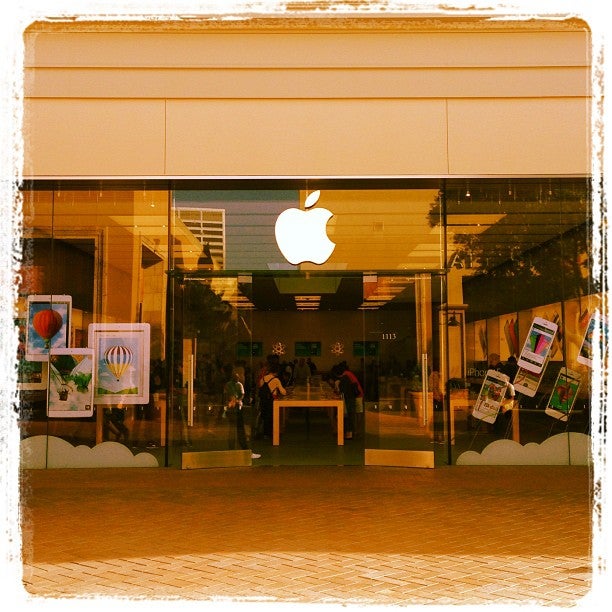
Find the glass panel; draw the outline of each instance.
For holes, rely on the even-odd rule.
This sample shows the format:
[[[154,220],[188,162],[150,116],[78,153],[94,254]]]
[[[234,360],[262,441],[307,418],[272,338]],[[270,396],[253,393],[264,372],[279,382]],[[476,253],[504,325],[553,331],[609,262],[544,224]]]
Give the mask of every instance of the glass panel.
[[[261,349],[243,337],[250,328],[250,311],[242,307],[240,281],[238,277],[208,277],[204,278],[181,278],[174,281],[174,305],[176,316],[173,362],[175,366],[172,390],[172,408],[169,432],[170,441],[176,450],[174,460],[180,464],[180,452],[186,449],[193,451],[234,450],[247,447],[243,435],[249,437],[253,419],[253,399],[254,357],[261,357]],[[240,410],[230,405],[228,381],[240,382]],[[237,428],[237,421],[243,421],[244,427]]]
[[[580,349],[591,317],[601,306],[600,288],[593,275],[593,247],[590,243],[590,186],[587,180],[538,179],[449,183],[445,195],[449,242],[449,287],[459,287],[456,314],[459,325],[448,332],[455,334],[455,346],[462,345],[464,368],[457,362],[449,382],[455,433],[455,461],[468,449],[479,454],[493,441],[505,438],[524,445],[533,441],[543,453],[542,442],[560,433],[590,434],[589,406],[592,387],[592,368],[579,359]],[[537,374],[523,368],[518,372],[513,360],[520,358],[531,324],[536,316],[559,326],[542,372]],[[470,417],[482,388],[485,375],[490,368],[505,372],[515,387],[514,402],[508,388],[504,403],[493,423]],[[559,375],[567,369],[579,378],[579,389],[563,409],[571,411],[568,419],[546,409],[555,400],[555,390],[559,388]],[[547,456],[538,459],[543,462],[560,460]]]
[[[312,273],[245,274],[227,276],[205,271],[179,275],[174,282],[176,321],[174,351],[175,370],[170,430],[171,464],[180,465],[183,452],[249,449],[261,455],[256,464],[363,464],[364,448],[420,451],[432,456],[436,449],[444,462],[444,444],[434,449],[433,442],[446,440],[442,411],[434,411],[432,370],[440,374],[438,325],[432,314],[441,299],[442,284],[439,279],[433,284],[429,275],[374,275],[348,274],[329,276]],[[260,377],[272,370],[286,394],[277,398],[290,403],[279,407],[278,430],[274,427],[271,411],[266,412],[258,393]],[[239,416],[229,403],[228,383],[237,372],[245,390]],[[352,375],[360,382],[359,400],[353,401]],[[338,432],[338,406],[342,407],[343,424]],[[427,384],[422,384],[424,370]]]
[[[364,352],[363,363],[366,397],[366,450],[366,462],[372,456],[372,464],[382,461],[388,464],[413,465],[423,467],[433,466],[434,453],[439,454],[439,461],[444,462],[445,422],[441,391],[443,376],[438,352],[441,341],[437,319],[433,315],[439,308],[442,297],[442,282],[427,275],[394,276],[378,274],[364,276],[364,342],[360,349]],[[436,442],[440,442],[440,447],[433,447]]]
[[[414,288],[408,299],[413,277],[383,275],[376,301],[364,293],[362,269],[439,269],[442,265],[442,234],[437,190],[368,190],[278,191],[176,191],[173,239],[175,305],[174,358],[177,365],[170,436],[178,452],[172,454],[176,464],[183,449],[208,451],[240,448],[233,423],[223,419],[227,401],[222,389],[240,355],[247,356],[243,413],[248,447],[263,455],[259,463],[363,463],[365,417],[364,409],[341,411],[347,436],[345,445],[336,410],[340,392],[341,367],[350,369],[367,387],[363,349],[371,338],[366,330],[367,308],[380,308],[386,319],[392,318],[398,334],[415,325]],[[260,414],[257,391],[258,375],[274,362],[279,366],[278,376],[292,405],[278,406],[279,422],[276,441],[273,424]],[[324,208],[330,211],[318,228],[319,237],[327,235],[333,243],[331,255],[320,264],[311,248],[318,235],[308,235],[308,221]],[[195,421],[189,424],[189,380],[190,358],[195,365]],[[199,370],[209,363],[216,382],[202,385]],[[297,217],[297,234],[282,225],[288,210]],[[298,373],[307,367],[306,358],[317,368],[304,378]],[[389,359],[406,359],[407,349],[397,356],[390,347]],[[300,243],[303,255],[292,255],[289,248]],[[404,380],[410,364],[404,363]],[[431,293],[427,279],[427,296]]]
[[[440,270],[443,266],[441,210],[438,206],[438,189],[397,189],[335,190],[321,190],[312,206],[306,209],[307,198],[318,192],[306,191],[180,191],[175,193],[176,205],[175,246],[178,265],[190,270],[203,267],[207,260],[214,269],[241,270],[313,269],[320,270]],[[322,264],[312,264],[312,246],[317,236],[323,236],[326,228],[329,239],[336,245]],[[288,236],[286,248],[298,245],[301,251],[295,256],[305,263],[293,264],[278,247],[275,230],[278,226],[280,236]],[[328,222],[319,224],[312,237],[308,234],[309,221],[323,210],[331,212]],[[280,215],[291,209],[298,209],[285,225],[286,216],[276,225]],[[298,232],[292,233],[293,220]]]
[[[88,330],[91,323],[148,323],[151,330],[149,352],[158,374],[165,355],[165,321],[166,287],[164,275],[168,254],[167,241],[168,197],[165,191],[106,190],[101,188],[88,190],[27,191],[23,193],[24,220],[22,282],[19,291],[18,322],[24,331],[28,310],[28,297],[37,295],[70,296],[71,310],[66,348],[81,349],[89,347]],[[94,445],[105,440],[119,440],[135,450],[147,447],[156,453],[162,466],[164,379],[142,381],[143,392],[152,391],[149,404],[132,404],[128,396],[122,405],[98,404],[92,417],[56,418],[47,416],[47,384],[39,369],[31,372],[25,367],[21,381],[20,424],[23,438],[43,433],[58,436],[74,444]],[[50,365],[48,351],[38,366],[52,370],[51,391],[60,374],[66,387],[76,393],[75,379],[67,362],[75,358],[64,355],[61,372],[54,363]]]
[[[229,433],[211,425],[210,413],[218,414],[225,402],[219,382],[228,375],[223,365],[245,367],[245,426],[248,437],[256,424],[256,374],[269,355],[282,350],[282,361],[293,362],[310,354],[318,369],[322,391],[332,389],[325,376],[344,359],[362,379],[367,400],[382,414],[381,387],[392,408],[389,415],[413,410],[405,389],[387,383],[392,376],[410,380],[407,354],[415,371],[424,371],[422,356],[427,355],[427,366],[440,371],[444,410],[441,431],[449,446],[433,444],[438,462],[451,450],[453,462],[467,450],[481,451],[498,438],[539,443],[559,433],[589,434],[593,365],[583,358],[583,342],[593,317],[603,302],[590,234],[590,183],[578,180],[491,180],[447,181],[444,191],[422,189],[179,191],[171,226],[171,249],[168,244],[169,193],[163,191],[99,188],[24,191],[23,265],[17,317],[22,342],[19,351],[20,423],[23,437],[46,432],[89,446],[106,439],[125,441],[134,451],[147,448],[163,463],[168,449],[177,463],[179,447],[196,443],[212,449],[230,447]],[[26,360],[28,296],[69,296],[71,307],[68,349],[87,348],[89,324],[150,324],[150,403],[98,406],[93,418],[47,417],[48,361]],[[493,360],[519,356],[535,316],[559,326],[541,377],[521,375],[512,411],[491,426],[470,417],[486,373]],[[324,263],[291,263],[281,252],[276,239],[276,220],[289,208],[307,215],[326,207],[332,214],[325,227],[335,249]],[[318,425],[330,446],[327,460],[353,461],[363,448],[347,460],[347,445],[337,445],[332,411],[287,411],[285,442],[292,436],[313,435]],[[366,410],[372,448],[434,442],[439,426],[420,437],[381,435],[385,428]],[[411,349],[379,346],[374,365],[367,360],[374,333],[406,333]],[[567,387],[567,372],[577,374],[580,383],[570,406],[556,391]],[[270,462],[290,447],[270,445]],[[413,280],[393,294],[393,283],[405,277]],[[376,278],[377,294],[363,279]],[[112,408],[123,421],[111,424]],[[60,374],[71,374],[64,360]],[[398,331],[380,328],[394,324]],[[358,417],[355,434],[362,432]]]
[[[362,338],[361,312],[355,307],[355,287],[360,287],[361,277],[345,276],[329,277],[296,273],[225,275],[205,271],[182,274],[174,281],[176,322],[174,339],[176,372],[173,394],[172,422],[170,427],[171,463],[180,465],[182,452],[221,451],[247,449],[263,456],[255,461],[262,465],[291,464],[362,464],[363,438],[355,431],[352,446],[344,445],[343,428],[338,437],[337,404],[342,400],[335,393],[334,366],[346,359],[344,344],[351,347],[354,340]],[[258,382],[272,367],[281,386],[294,405],[279,411],[278,438],[275,443],[271,411],[266,411],[259,397]],[[237,372],[245,390],[239,415],[230,405],[228,383]],[[194,365],[194,412],[190,421],[188,372],[190,359]],[[315,289],[318,294],[315,308],[313,300]]]

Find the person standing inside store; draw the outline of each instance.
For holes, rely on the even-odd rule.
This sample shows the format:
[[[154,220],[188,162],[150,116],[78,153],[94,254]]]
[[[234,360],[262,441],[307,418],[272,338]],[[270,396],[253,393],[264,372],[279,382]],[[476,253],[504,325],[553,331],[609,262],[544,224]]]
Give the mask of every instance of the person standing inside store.
[[[502,372],[503,364],[500,359],[500,355],[496,353],[490,353],[489,358],[488,368],[494,370]]]
[[[280,380],[279,375],[279,367],[278,363],[273,361],[269,363],[267,373],[261,378],[258,395],[259,397],[259,409],[263,427],[263,438],[272,439],[273,427],[273,403],[274,399],[280,396],[285,396],[287,392]]]
[[[312,361],[311,357],[306,358],[306,363],[310,371],[310,375],[313,376],[317,374],[317,368],[316,364]]]
[[[350,369],[346,361],[339,364],[338,371],[340,372],[339,383],[339,390],[344,400],[346,416],[344,421],[345,425],[345,439],[352,439],[355,431],[357,407],[360,398],[361,405],[363,408],[363,390],[357,377]]]
[[[224,386],[224,396],[225,404],[224,413],[229,422],[228,439],[229,448],[233,450],[237,443],[242,450],[247,450],[249,447],[247,441],[244,423],[243,411],[244,387],[240,376],[240,372],[235,370],[230,366],[226,366],[225,370],[227,381]],[[255,459],[262,457],[256,453],[252,453],[250,458]]]
[[[508,375],[511,383],[513,382],[516,375],[519,369],[516,357],[514,355],[510,355],[501,370],[504,374]]]
[[[295,366],[293,380],[296,385],[306,385],[307,381],[311,374],[310,369],[306,363],[304,357],[300,358]]]

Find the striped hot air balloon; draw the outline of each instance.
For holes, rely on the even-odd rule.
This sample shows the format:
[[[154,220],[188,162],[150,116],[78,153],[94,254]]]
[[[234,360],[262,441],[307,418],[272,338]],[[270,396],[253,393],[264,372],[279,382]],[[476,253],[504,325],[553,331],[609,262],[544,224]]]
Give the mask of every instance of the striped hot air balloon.
[[[132,362],[133,354],[130,349],[122,345],[114,345],[107,349],[104,354],[104,362],[106,366],[116,379],[118,381],[128,368]]]

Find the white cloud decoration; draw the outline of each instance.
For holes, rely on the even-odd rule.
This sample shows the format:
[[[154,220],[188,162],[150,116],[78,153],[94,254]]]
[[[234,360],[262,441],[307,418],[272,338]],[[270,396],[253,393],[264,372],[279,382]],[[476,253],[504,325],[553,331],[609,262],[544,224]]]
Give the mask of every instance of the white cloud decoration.
[[[157,459],[150,453],[142,452],[135,455],[124,445],[117,442],[106,441],[91,448],[85,445],[74,446],[68,442],[58,437],[40,435],[30,437],[21,441],[20,454],[21,467],[27,469],[64,468],[97,468],[120,467],[159,467]]]
[[[481,453],[473,451],[467,451],[458,456],[456,465],[588,465],[592,464],[591,449],[591,437],[585,434],[574,432],[568,432],[552,436],[541,443],[529,443],[524,446],[517,442],[507,439],[497,440],[486,446]]]

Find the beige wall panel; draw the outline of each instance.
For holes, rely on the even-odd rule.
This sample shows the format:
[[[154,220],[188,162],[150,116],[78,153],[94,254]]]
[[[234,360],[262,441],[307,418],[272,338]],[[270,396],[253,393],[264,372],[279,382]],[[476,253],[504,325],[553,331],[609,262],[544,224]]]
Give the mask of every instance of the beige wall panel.
[[[584,67],[540,68],[414,68],[286,69],[211,69],[61,68],[29,69],[25,71],[25,95],[30,97],[85,98],[376,98],[524,97],[553,96],[569,97],[589,95],[591,84],[589,70]]]
[[[24,140],[25,147],[24,176],[132,176],[333,175],[504,174],[585,174],[590,173],[589,104],[585,99],[536,99],[532,100],[449,100],[448,167],[446,161],[445,101],[367,100],[172,101],[168,103],[167,152],[164,141],[164,105],[163,101],[29,100],[25,106]]]
[[[386,100],[382,101],[296,100],[249,101],[232,100],[228,101],[168,101],[167,173],[171,175],[238,176],[369,175],[443,174],[447,173],[445,103],[441,101],[416,101]]]
[[[379,30],[375,32],[197,32],[61,32],[33,32],[25,34],[26,66],[215,67],[381,66],[581,66],[589,63],[589,33],[582,31],[480,32],[476,31],[457,32],[387,32]]]
[[[571,99],[491,100],[448,100],[449,173],[457,175],[518,174],[590,174],[590,105],[588,99]]]
[[[164,168],[164,101],[54,100],[29,100],[25,103],[23,136],[25,149],[24,176],[101,176],[162,175]]]

